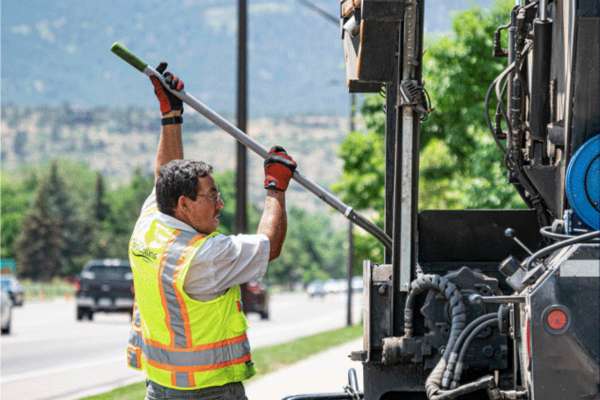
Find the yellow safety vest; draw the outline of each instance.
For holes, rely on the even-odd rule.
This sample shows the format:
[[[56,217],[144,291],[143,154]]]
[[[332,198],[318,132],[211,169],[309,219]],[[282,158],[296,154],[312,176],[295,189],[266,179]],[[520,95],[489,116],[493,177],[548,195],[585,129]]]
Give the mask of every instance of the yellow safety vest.
[[[184,292],[183,283],[192,260],[207,238],[217,234],[205,236],[171,228],[143,215],[136,226],[129,245],[129,256],[134,277],[135,299],[134,313],[127,352],[128,366],[145,372],[147,378],[163,386],[183,390],[189,390],[222,385],[233,382],[238,382],[253,376],[256,372],[251,360],[249,341],[245,332],[248,326],[241,304],[241,294],[239,286],[232,287],[222,296],[207,302],[195,301]]]

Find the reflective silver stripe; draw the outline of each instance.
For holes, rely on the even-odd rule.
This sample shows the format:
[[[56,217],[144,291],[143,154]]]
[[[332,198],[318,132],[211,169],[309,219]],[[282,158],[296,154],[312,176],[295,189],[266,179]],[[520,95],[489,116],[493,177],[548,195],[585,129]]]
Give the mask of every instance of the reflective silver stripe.
[[[241,342],[211,349],[191,351],[171,351],[145,343],[141,335],[131,330],[129,343],[134,346],[142,349],[146,357],[150,360],[165,364],[176,366],[201,366],[214,364],[229,361],[246,356],[250,354],[250,345],[247,339]]]
[[[129,349],[128,351],[129,359],[129,365],[135,368],[139,369],[142,367],[138,365],[137,360],[137,355],[134,350]]]
[[[175,334],[174,341],[174,346],[185,348],[187,344],[182,311],[176,296],[175,289],[172,285],[173,276],[179,259],[186,246],[195,235],[188,232],[181,232],[177,237],[171,246],[168,253],[163,266],[163,270],[161,278],[164,293],[169,314],[170,327]]]
[[[134,303],[135,307],[134,310],[134,325],[138,327],[141,327],[140,314],[138,305]]]
[[[175,373],[176,381],[176,386],[179,387],[190,387],[189,377],[188,373]]]
[[[142,337],[143,336],[138,333],[132,330],[130,331],[129,344],[130,344],[138,348],[142,349],[144,345],[144,342]]]
[[[144,343],[143,351],[146,357],[150,360],[174,366],[189,367],[210,365],[229,361],[246,356],[250,353],[249,340],[213,349],[193,351],[170,351]]]

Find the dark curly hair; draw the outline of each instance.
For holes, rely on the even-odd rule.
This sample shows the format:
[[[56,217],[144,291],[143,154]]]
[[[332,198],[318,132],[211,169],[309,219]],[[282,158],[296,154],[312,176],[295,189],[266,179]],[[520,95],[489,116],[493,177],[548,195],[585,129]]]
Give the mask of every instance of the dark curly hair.
[[[181,160],[173,160],[159,169],[158,177],[156,183],[156,192],[158,207],[160,212],[173,216],[175,210],[180,196],[186,196],[195,202],[199,188],[198,178],[212,174],[212,166],[201,161]]]

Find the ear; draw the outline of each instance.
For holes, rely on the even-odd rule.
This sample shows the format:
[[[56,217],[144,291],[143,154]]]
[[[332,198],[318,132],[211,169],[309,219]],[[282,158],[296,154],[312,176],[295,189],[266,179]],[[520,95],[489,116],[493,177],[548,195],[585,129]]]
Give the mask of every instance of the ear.
[[[188,202],[190,199],[185,196],[181,195],[178,199],[177,205],[177,209],[180,211],[184,211],[187,210],[188,206]]]
[[[173,214],[173,217],[182,221],[186,223],[188,223],[188,217],[190,206],[189,208],[189,203],[190,199],[184,196],[180,196]]]

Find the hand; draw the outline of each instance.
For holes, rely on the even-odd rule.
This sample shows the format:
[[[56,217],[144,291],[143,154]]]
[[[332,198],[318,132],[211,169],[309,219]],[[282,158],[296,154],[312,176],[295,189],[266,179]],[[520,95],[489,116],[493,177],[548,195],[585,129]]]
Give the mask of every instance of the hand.
[[[274,146],[270,150],[264,162],[265,176],[265,180],[264,185],[265,189],[275,189],[283,191],[287,189],[290,180],[297,165],[282,147],[278,146]]]
[[[183,105],[182,101],[168,90],[160,83],[159,79],[152,75],[150,78],[155,88],[155,93],[160,104],[161,113],[164,115],[174,110],[180,110],[183,115]],[[163,75],[165,82],[169,88],[179,91],[183,89],[184,85],[183,81],[180,81],[178,77],[173,75],[170,71],[163,74],[168,64],[165,62],[161,62],[157,68],[156,66],[156,71]]]

